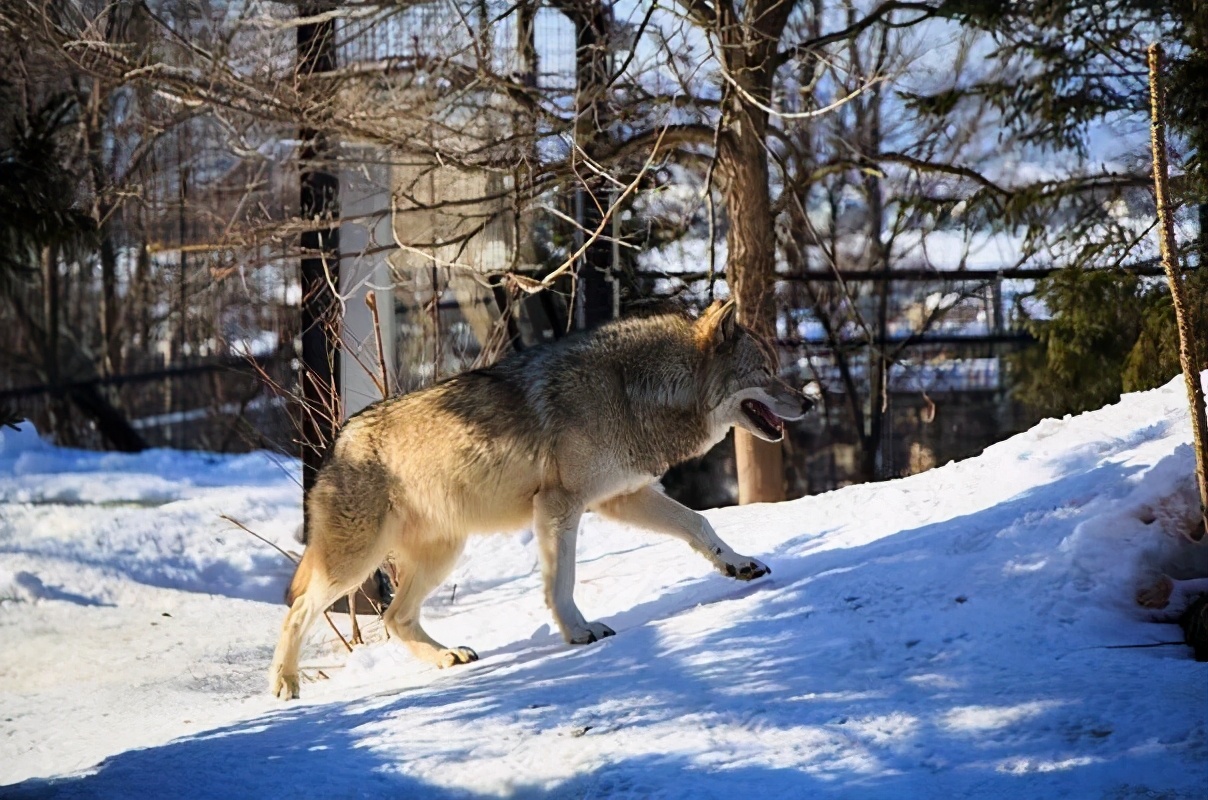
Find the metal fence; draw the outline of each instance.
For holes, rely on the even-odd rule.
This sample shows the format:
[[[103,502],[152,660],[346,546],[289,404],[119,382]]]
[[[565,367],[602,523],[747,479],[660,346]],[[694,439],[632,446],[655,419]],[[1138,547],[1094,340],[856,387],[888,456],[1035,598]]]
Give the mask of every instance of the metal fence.
[[[101,449],[113,446],[105,430],[105,422],[95,415],[97,403],[115,409],[146,446],[233,452],[265,448],[292,453],[294,436],[288,398],[271,387],[293,388],[296,366],[292,354],[282,352],[260,357],[195,360],[138,372],[66,382],[55,386],[35,385],[0,389],[0,405],[6,416],[32,420],[39,431],[63,445]]]

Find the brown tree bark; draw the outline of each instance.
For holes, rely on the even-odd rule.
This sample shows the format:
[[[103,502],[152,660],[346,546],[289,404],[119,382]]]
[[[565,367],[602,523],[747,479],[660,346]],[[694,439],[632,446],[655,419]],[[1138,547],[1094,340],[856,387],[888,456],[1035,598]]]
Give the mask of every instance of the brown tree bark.
[[[739,322],[763,335],[770,335],[774,330],[773,284],[775,259],[775,245],[770,204],[766,153],[762,130],[745,130],[756,127],[749,122],[745,126],[740,123],[730,129],[731,135],[722,138],[718,162],[726,170],[725,193],[729,224],[727,235],[728,254],[727,267],[731,294],[737,302]],[[740,504],[778,501],[785,499],[782,443],[766,442],[741,429],[736,429],[734,441]]]
[[[1163,107],[1164,99],[1161,75],[1163,51],[1160,44],[1154,43],[1149,48],[1148,57],[1151,97],[1151,133],[1153,168],[1162,260],[1170,287],[1179,335],[1180,361],[1190,403],[1193,443],[1196,459],[1196,476],[1201,505],[1201,528],[1190,536],[1198,542],[1208,531],[1208,426],[1206,422],[1205,401],[1199,374],[1200,362],[1197,351],[1197,342],[1179,271],[1173,223],[1173,209],[1167,185],[1167,161]]]
[[[721,178],[729,225],[727,233],[727,276],[732,297],[736,300],[739,322],[766,336],[775,332],[773,293],[776,253],[766,141],[772,82],[775,71],[777,47],[793,5],[789,0],[756,0],[742,8],[742,19],[730,5],[718,3],[716,25],[727,82],[721,133],[718,140],[717,168]],[[773,502],[785,499],[782,444],[765,442],[742,430],[736,430],[734,439],[740,503]]]

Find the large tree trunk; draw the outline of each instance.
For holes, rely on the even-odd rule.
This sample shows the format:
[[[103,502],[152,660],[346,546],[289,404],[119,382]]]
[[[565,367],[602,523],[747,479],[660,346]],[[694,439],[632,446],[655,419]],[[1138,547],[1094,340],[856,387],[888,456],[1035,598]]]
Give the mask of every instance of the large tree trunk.
[[[777,46],[793,4],[779,0],[757,0],[744,8],[744,21],[731,18],[723,6],[717,25],[724,65],[732,85],[727,87],[722,134],[719,138],[718,163],[728,217],[726,274],[732,297],[737,301],[739,322],[766,336],[775,334],[774,284],[776,252],[766,145],[768,113],[759,106],[769,107]],[[783,445],[765,442],[742,430],[735,430],[735,450],[740,504],[784,500]]]
[[[764,335],[774,334],[773,286],[775,259],[775,245],[770,204],[767,158],[764,146],[764,117],[756,108],[757,119],[741,119],[730,127],[729,136],[722,138],[719,162],[726,166],[725,197],[729,221],[727,275],[731,292],[737,303],[739,322]],[[783,450],[781,443],[768,443],[741,429],[736,429],[734,441],[740,504],[784,500]]]

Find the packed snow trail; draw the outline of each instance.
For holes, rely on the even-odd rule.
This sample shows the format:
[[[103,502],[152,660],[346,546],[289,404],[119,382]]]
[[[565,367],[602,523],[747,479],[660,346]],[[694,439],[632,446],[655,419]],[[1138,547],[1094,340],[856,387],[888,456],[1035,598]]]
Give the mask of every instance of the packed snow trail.
[[[723,539],[772,565],[773,575],[747,585],[726,580],[680,542],[589,518],[580,539],[577,601],[589,617],[607,622],[618,635],[584,648],[563,645],[544,607],[535,550],[529,534],[478,538],[425,610],[434,637],[477,649],[482,661],[445,672],[417,663],[401,647],[378,640],[347,655],[323,622],[311,636],[302,701],[283,705],[267,696],[265,675],[284,609],[279,600],[292,567],[278,552],[219,518],[225,513],[288,550],[300,520],[297,465],[262,454],[225,458],[159,451],[135,456],[68,451],[45,445],[29,431],[0,433],[0,717],[1,797],[686,797],[731,797],[737,790],[789,797],[1203,797],[1208,789],[1208,674],[1184,646],[1109,650],[1106,646],[1179,640],[1177,626],[1150,622],[1132,599],[1137,586],[1180,564],[1204,569],[1203,551],[1178,537],[1197,515],[1183,383],[1177,381],[1094,413],[1043,424],[974,458],[891,483],[859,486],[787,503],[708,512]]]

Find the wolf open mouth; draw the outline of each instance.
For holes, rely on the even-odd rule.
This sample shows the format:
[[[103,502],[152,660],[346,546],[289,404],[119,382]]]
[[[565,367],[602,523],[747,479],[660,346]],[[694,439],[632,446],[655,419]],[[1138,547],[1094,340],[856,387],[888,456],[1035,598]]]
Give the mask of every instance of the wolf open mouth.
[[[777,440],[783,437],[784,431],[784,421],[774,413],[765,405],[753,399],[743,400],[740,406],[742,411],[753,424],[762,432],[772,439]]]

